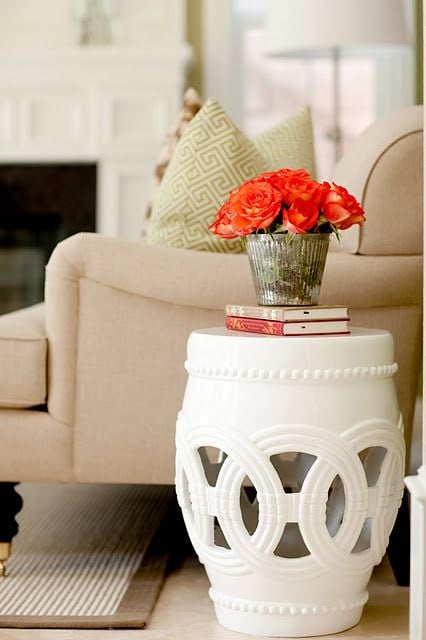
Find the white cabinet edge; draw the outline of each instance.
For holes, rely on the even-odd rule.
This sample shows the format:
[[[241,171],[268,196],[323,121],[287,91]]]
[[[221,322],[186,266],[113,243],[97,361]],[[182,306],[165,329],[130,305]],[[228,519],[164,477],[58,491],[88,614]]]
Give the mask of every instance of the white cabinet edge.
[[[411,494],[411,548],[410,583],[410,640],[426,640],[426,604],[425,600],[426,592],[426,471],[426,465],[422,465],[415,476],[406,477],[405,483]]]
[[[426,503],[426,465],[422,465],[418,470],[417,475],[413,476],[409,476],[405,478],[405,483],[410,492],[412,499],[418,500]]]

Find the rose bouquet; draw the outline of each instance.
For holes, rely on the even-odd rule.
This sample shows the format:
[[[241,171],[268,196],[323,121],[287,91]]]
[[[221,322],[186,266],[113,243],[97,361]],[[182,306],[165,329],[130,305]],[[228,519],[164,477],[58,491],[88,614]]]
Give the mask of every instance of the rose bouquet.
[[[341,186],[313,180],[305,170],[282,169],[277,171],[264,173],[244,183],[237,189],[231,192],[227,201],[222,205],[209,229],[215,234],[225,239],[244,237],[259,305],[310,305],[318,303],[321,282],[332,232],[339,238],[340,231],[347,229],[355,224],[361,224],[365,219],[364,211],[354,196]]]
[[[222,205],[209,229],[215,234],[226,239],[257,233],[282,233],[289,234],[334,233],[339,236],[339,230],[344,230],[355,224],[361,224],[365,219],[364,211],[354,196],[343,187],[325,182],[320,183],[312,179],[305,170],[280,169],[274,172],[264,173],[244,183],[238,188],[230,193],[228,200]]]

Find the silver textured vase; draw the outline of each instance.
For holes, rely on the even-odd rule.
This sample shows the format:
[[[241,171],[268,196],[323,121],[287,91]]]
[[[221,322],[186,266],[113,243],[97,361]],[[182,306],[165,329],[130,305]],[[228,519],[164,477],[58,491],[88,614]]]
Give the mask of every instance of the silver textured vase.
[[[322,278],[325,266],[330,239],[330,234],[254,234],[246,236],[247,251],[254,281],[258,305],[278,305],[282,306],[291,305],[314,305],[318,304]]]

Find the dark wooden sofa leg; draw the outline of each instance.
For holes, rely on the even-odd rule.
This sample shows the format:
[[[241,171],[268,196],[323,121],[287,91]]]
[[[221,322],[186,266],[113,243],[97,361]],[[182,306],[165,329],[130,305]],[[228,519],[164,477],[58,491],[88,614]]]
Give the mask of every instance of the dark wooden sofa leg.
[[[391,534],[387,553],[396,581],[399,586],[409,586],[410,582],[410,523],[409,500],[408,490],[405,489],[402,501],[393,530]]]
[[[5,575],[7,562],[11,552],[11,546],[12,540],[18,532],[19,526],[14,518],[21,509],[23,505],[22,497],[15,491],[15,486],[19,483],[4,482],[0,482],[0,577]]]

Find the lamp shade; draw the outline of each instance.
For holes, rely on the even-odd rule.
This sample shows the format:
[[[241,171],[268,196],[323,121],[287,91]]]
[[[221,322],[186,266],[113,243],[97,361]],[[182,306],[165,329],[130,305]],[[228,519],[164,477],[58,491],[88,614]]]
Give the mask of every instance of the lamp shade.
[[[376,44],[411,44],[405,18],[403,0],[270,0],[265,22],[265,52],[269,55],[281,55],[292,51]]]

